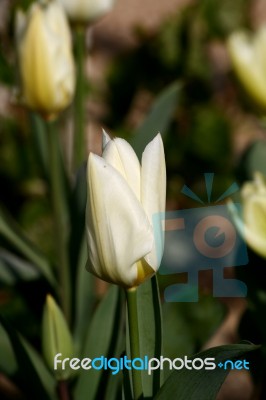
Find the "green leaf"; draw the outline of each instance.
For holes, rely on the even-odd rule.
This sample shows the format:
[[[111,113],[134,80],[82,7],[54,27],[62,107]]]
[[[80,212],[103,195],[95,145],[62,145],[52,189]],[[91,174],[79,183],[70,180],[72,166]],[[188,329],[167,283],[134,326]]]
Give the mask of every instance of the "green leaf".
[[[225,309],[223,306],[217,299],[207,295],[200,296],[199,303],[172,303],[166,302],[162,305],[164,333],[164,338],[163,353],[165,357],[173,358],[193,354],[198,348],[202,347],[207,340],[211,337],[222,322],[225,315]]]
[[[37,357],[33,356],[31,351],[31,357],[29,354],[29,345],[25,347],[23,343],[15,331],[5,319],[0,316],[0,321],[3,327],[8,335],[13,348],[18,366],[18,375],[19,385],[27,395],[27,398],[35,398],[39,400],[52,400],[56,398],[50,395],[52,392],[48,393],[44,385],[44,377],[41,377],[39,374],[43,373],[44,368],[40,368],[40,363],[36,362]],[[49,375],[45,374],[46,378]],[[45,385],[48,383],[46,381]]]
[[[49,399],[54,400],[52,399],[56,400],[55,390],[56,386],[56,382],[54,378],[48,370],[39,354],[36,351],[26,340],[20,337],[21,342],[36,371],[37,371],[39,377],[46,391],[49,395]]]
[[[148,115],[143,123],[136,131],[130,141],[131,144],[139,158],[141,157],[143,151],[146,146],[156,135],[159,131],[163,137],[165,135],[168,128],[170,124],[177,106],[178,98],[182,87],[179,82],[174,82],[169,86],[158,96],[153,105]]]
[[[94,315],[88,334],[82,357],[88,357],[91,359],[98,358],[102,356],[109,358],[113,356],[114,350],[116,346],[118,334],[116,333],[122,330],[121,325],[121,297],[119,288],[113,285],[99,305]],[[102,369],[100,370],[90,369],[89,373],[85,370],[81,370],[80,374],[74,393],[74,399],[79,400],[84,399],[89,400],[93,400],[96,398],[104,398],[103,392],[105,391],[107,382],[108,372]],[[111,375],[109,370],[109,375],[111,379],[116,379],[117,375]]]
[[[8,251],[0,248],[0,280],[8,285],[14,285],[17,281],[21,280],[26,281],[36,280],[39,276],[39,271],[34,268],[32,264],[20,258]]]
[[[17,364],[15,355],[10,341],[7,333],[1,323],[0,324],[0,355],[1,353],[0,362],[0,370],[9,375],[13,375],[17,369]]]
[[[156,275],[139,286],[137,292],[139,333],[140,347],[140,357],[142,358],[146,355],[150,358],[155,357],[159,359],[162,353],[161,349],[162,345],[161,309],[158,285]],[[152,375],[148,375],[146,371],[142,371],[142,377],[143,393],[144,397],[151,397],[157,392],[160,387],[161,377],[161,372],[159,369],[154,371]]]
[[[85,226],[85,212],[87,196],[87,178],[86,163],[84,163],[77,172],[74,187],[71,195],[70,202],[70,228],[71,226],[69,241],[69,245],[71,268],[72,269],[71,274],[74,282],[76,278],[76,274],[77,266],[80,261],[83,243]]]
[[[78,355],[80,352],[83,347],[87,332],[90,321],[91,321],[93,309],[95,305],[95,277],[90,273],[85,268],[87,260],[87,246],[86,241],[84,236],[81,244],[80,257],[78,262],[77,273],[77,278],[75,291],[76,295],[76,302],[74,331],[74,335],[75,347]]]
[[[167,400],[173,398],[180,400],[215,400],[218,392],[222,384],[230,370],[217,367],[215,370],[189,370],[185,368],[173,371],[156,396],[154,400]],[[198,358],[215,358],[215,363],[218,364],[227,360],[233,360],[239,358],[252,351],[257,350],[260,346],[248,344],[237,344],[233,345],[226,345],[212,348],[194,355],[191,359]]]
[[[254,172],[260,171],[262,174],[266,176],[266,156],[265,158],[266,150],[266,141],[260,140],[254,143],[249,147],[244,156],[242,162],[241,160],[241,164],[240,168],[244,170],[244,173],[248,179],[253,179]]]
[[[49,152],[48,153],[47,132],[46,127],[43,119],[37,113],[31,112],[29,116],[30,120],[32,135],[34,142],[36,154],[38,158],[39,163],[42,169],[44,175],[47,179],[49,175],[49,162],[48,158]]]
[[[0,209],[0,233],[4,238],[27,258],[34,266],[48,281],[53,287],[57,283],[53,274],[51,265],[46,258],[25,235],[20,228],[8,213],[1,208]]]

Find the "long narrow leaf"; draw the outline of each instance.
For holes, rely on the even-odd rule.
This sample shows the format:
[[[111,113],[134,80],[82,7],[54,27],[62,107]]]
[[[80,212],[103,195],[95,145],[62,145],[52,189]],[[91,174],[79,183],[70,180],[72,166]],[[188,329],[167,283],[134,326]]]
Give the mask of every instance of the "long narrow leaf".
[[[92,314],[93,309],[95,305],[95,277],[87,271],[85,267],[87,260],[87,246],[84,236],[81,244],[80,257],[78,263],[77,271],[76,276],[76,286],[75,290],[76,294],[75,305],[75,313],[74,336],[76,348],[78,355],[83,347],[87,332],[89,324],[91,320]]]
[[[137,294],[138,298],[139,340],[140,338],[140,355],[142,359],[144,356],[160,358],[162,352],[161,348],[162,344],[162,333],[161,314],[161,310],[158,286],[156,276],[139,286]],[[146,371],[142,371],[142,375],[143,393],[144,397],[152,397],[157,392],[160,387],[161,377],[161,370],[157,369],[149,376]]]
[[[19,384],[23,391],[27,394],[28,398],[42,400],[53,400],[51,389],[47,392],[43,383],[44,378],[39,375],[40,371],[40,361],[39,364],[33,354],[29,355],[29,346],[27,346],[27,351],[19,337],[15,331],[5,319],[0,316],[0,320],[9,337],[11,343],[15,354],[18,366],[18,376]]]
[[[37,279],[40,275],[39,271],[35,268],[34,268],[32,264],[24,260],[12,253],[4,249],[0,248],[0,264],[1,262],[0,279],[6,272],[6,277],[9,284],[13,284],[19,280],[29,281]]]
[[[215,400],[218,392],[227,375],[231,370],[218,367],[218,363],[223,363],[227,360],[234,360],[241,357],[250,352],[258,349],[260,346],[245,344],[237,344],[235,345],[225,345],[209,349],[191,357],[191,359],[196,358],[204,359],[210,357],[215,358],[216,368],[213,370],[207,370],[203,369],[197,370],[193,369],[191,370],[184,368],[180,370],[175,370],[168,378],[155,398],[155,400],[168,400],[172,398],[175,398],[179,400]]]
[[[89,329],[83,356],[91,359],[98,358],[102,356],[107,357],[112,357],[114,353],[115,345],[117,341],[117,331],[121,317],[121,298],[119,288],[116,286],[112,286],[109,290],[107,294],[98,307],[95,313]],[[103,369],[99,370],[92,369],[88,370],[81,370],[80,374],[74,393],[74,400],[93,400],[96,398],[104,398],[108,372]],[[115,374],[111,378],[116,379]]]
[[[1,208],[0,209],[0,233],[5,239],[9,241],[12,246],[23,254],[41,273],[48,281],[53,287],[57,283],[53,274],[51,265],[46,258],[36,247],[24,234],[20,228],[8,213]]]
[[[17,364],[15,355],[8,335],[1,323],[0,324],[0,355],[1,353],[0,360],[0,370],[9,375],[14,375],[17,369]]]
[[[134,134],[130,141],[137,155],[140,157],[145,147],[154,137],[159,131],[163,137],[166,133],[168,128],[172,120],[177,104],[180,92],[182,87],[179,82],[175,82],[169,86],[158,96],[146,118],[142,124],[137,130]]]

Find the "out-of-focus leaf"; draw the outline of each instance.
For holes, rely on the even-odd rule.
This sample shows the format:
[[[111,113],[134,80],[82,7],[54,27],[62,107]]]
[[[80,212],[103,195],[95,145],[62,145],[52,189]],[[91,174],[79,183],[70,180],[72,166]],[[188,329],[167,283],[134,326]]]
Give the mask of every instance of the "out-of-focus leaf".
[[[150,358],[157,357],[155,358],[160,358],[162,351],[161,352],[162,340],[161,310],[158,286],[156,276],[140,285],[137,291],[139,333],[140,347],[140,356],[142,359],[146,355]],[[149,376],[146,371],[142,371],[142,381],[144,397],[151,397],[159,390],[161,379],[161,370],[157,369]]]
[[[163,355],[171,359],[193,354],[198,348],[202,347],[220,325],[224,317],[225,313],[224,307],[222,305],[218,300],[210,296],[201,296],[199,303],[164,303],[162,308],[163,314]],[[170,371],[165,368],[164,371],[164,377],[168,376]]]
[[[7,212],[0,208],[0,234],[7,240],[29,260],[33,265],[48,281],[53,287],[56,283],[56,281],[52,271],[52,267],[46,258],[26,237],[19,227]]]
[[[119,372],[117,375],[113,376],[114,375],[109,375],[105,396],[105,400],[117,400],[121,398],[122,388],[125,379],[125,375],[123,374],[124,370]],[[119,326],[117,328],[117,338],[115,347],[112,356],[118,358],[122,357],[125,352],[125,345],[124,322],[124,312],[120,316]],[[130,397],[127,397],[127,400],[130,400]]]
[[[55,398],[50,396],[50,393],[47,392],[42,380],[43,379],[39,375],[40,370],[38,369],[41,365],[36,362],[36,358],[29,356],[28,351],[29,347],[25,348],[15,330],[11,327],[7,321],[0,316],[0,321],[8,335],[14,351],[16,357],[18,368],[18,381],[19,385],[23,390],[26,395],[27,393],[28,398],[32,398],[40,400],[52,400]]]
[[[71,228],[69,241],[69,245],[70,259],[72,271],[71,271],[73,282],[76,278],[77,266],[81,259],[81,253],[83,250],[83,242],[85,223],[85,211],[87,195],[86,163],[84,163],[79,169],[76,176],[76,180],[70,200],[70,210]]]
[[[119,288],[116,286],[112,286],[109,290],[107,294],[98,307],[94,315],[89,328],[84,350],[82,353],[82,357],[88,357],[91,359],[103,356],[108,358],[113,356],[116,343],[121,321],[121,297]],[[103,398],[107,383],[108,371],[100,370],[90,369],[89,373],[85,370],[81,371],[77,384],[74,391],[74,400],[92,400],[96,398]],[[116,379],[116,375],[110,375],[112,379]]]
[[[4,282],[8,284],[13,284],[19,280],[29,281],[37,279],[40,275],[38,270],[33,267],[32,264],[20,258],[8,251],[0,248],[0,280],[4,279]]]
[[[247,14],[249,13],[243,11],[247,6],[248,1],[244,0],[236,0],[233,2],[229,0],[225,0],[221,2],[217,2],[216,0],[204,0],[200,2],[200,7],[207,26],[209,31],[211,35],[217,37],[217,35],[224,37],[233,31],[243,28],[247,22]]]
[[[87,271],[85,267],[87,260],[87,247],[86,242],[84,237],[81,246],[80,254],[80,258],[78,263],[77,272],[76,291],[75,289],[76,297],[76,309],[75,316],[74,333],[75,347],[78,355],[83,347],[84,342],[92,316],[92,312],[95,305],[95,290],[94,285],[95,279],[93,275]]]
[[[39,377],[51,400],[56,400],[55,389],[56,385],[56,381],[55,380],[46,367],[43,361],[40,356],[36,351],[25,339],[21,338],[20,339],[22,344],[35,369],[37,372]]]
[[[207,370],[203,369],[199,370],[190,370],[185,368],[172,372],[156,396],[154,400],[168,400],[172,398],[175,398],[179,400],[215,400],[218,392],[223,382],[230,371],[231,370],[227,369],[216,367],[215,370]],[[227,360],[234,360],[243,356],[252,351],[257,350],[260,346],[248,344],[238,344],[234,345],[226,345],[212,348],[194,355],[191,359],[198,358],[204,359],[209,357],[211,358],[215,358],[216,365]]]
[[[0,360],[0,370],[7,374],[8,375],[13,375],[17,369],[17,364],[15,355],[7,333],[1,323],[0,324],[0,355],[1,353]]]
[[[139,158],[140,158],[145,147],[156,135],[159,131],[163,137],[165,135],[173,117],[174,113],[176,109],[178,100],[182,86],[179,82],[175,82],[169,86],[158,96],[153,105],[148,115],[145,120],[142,124],[136,131],[130,141],[130,142]]]
[[[246,179],[253,179],[254,172],[258,171],[262,173],[266,176],[266,141],[264,141],[260,140],[252,144],[248,149],[245,154],[241,163],[242,164],[240,168],[243,170]]]
[[[36,154],[38,155],[38,160],[42,169],[43,173],[46,178],[49,176],[48,148],[47,137],[47,133],[44,121],[43,120],[39,115],[31,111],[30,116],[30,120],[33,139],[36,150]]]

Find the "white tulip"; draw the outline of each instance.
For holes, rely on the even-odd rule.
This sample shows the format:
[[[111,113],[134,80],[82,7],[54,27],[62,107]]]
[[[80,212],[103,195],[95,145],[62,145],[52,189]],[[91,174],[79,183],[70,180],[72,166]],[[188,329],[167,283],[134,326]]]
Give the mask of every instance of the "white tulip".
[[[265,180],[261,173],[257,172],[254,177],[254,181],[245,183],[241,191],[243,212],[242,219],[232,202],[229,206],[235,222],[238,229],[247,243],[256,253],[265,258],[266,258],[266,185]]]
[[[102,16],[111,10],[113,6],[115,0],[58,0],[62,5],[64,7],[67,14],[70,20],[76,23],[88,23]]]
[[[228,40],[228,48],[233,67],[240,81],[247,92],[257,104],[266,109],[266,57],[265,53],[266,41],[266,26],[262,26],[253,37],[248,33],[244,31],[239,31],[232,34]]]
[[[22,100],[28,107],[41,113],[47,116],[57,113],[69,105],[73,97],[75,88],[75,80],[74,61],[72,53],[71,35],[66,17],[64,12],[60,5],[53,1],[48,3],[33,3],[26,15],[20,10],[16,16],[16,38],[22,90]]]
[[[162,140],[159,134],[148,145],[143,153],[141,166],[133,149],[125,140],[117,138],[111,141],[104,132],[103,142],[105,146],[101,157],[91,153],[88,160],[88,191],[86,215],[86,224],[88,248],[88,267],[89,271],[104,280],[129,288],[137,286],[156,272],[159,268],[163,251],[164,241],[163,229],[161,225],[155,237],[155,224],[153,224],[153,216],[165,212],[166,176],[165,160]]]

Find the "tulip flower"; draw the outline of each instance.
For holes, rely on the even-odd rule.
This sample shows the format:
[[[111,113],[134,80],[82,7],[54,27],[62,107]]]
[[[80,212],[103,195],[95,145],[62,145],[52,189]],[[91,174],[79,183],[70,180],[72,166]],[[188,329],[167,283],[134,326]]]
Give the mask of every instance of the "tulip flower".
[[[72,358],[74,353],[74,347],[71,335],[68,327],[62,312],[51,295],[48,295],[44,309],[42,328],[42,343],[44,356],[47,364],[54,373],[58,380],[66,380],[73,372],[68,364],[64,367],[61,362],[57,364],[56,370],[54,361],[57,354],[61,356],[62,359],[68,358]]]
[[[16,37],[18,57],[22,90],[21,91],[22,102],[31,109],[37,111],[46,116],[50,116],[56,114],[69,105],[73,97],[75,88],[75,80],[74,61],[72,53],[71,36],[67,20],[64,12],[61,6],[57,3],[52,1],[47,3],[34,3],[30,8],[26,15],[20,10],[16,16]]]
[[[253,37],[243,30],[232,34],[228,40],[228,49],[234,70],[240,81],[247,92],[260,107],[266,108],[266,57],[265,53],[266,43],[266,26],[262,26]]]
[[[228,204],[230,209],[237,227],[240,232],[247,243],[256,253],[265,258],[266,256],[266,183],[262,173],[257,172],[254,177],[254,181],[245,183],[241,191],[243,214],[241,219],[233,203]]]
[[[69,18],[72,22],[77,23],[85,24],[90,22],[102,16],[112,9],[114,0],[59,0],[59,1],[65,9],[66,12]]]
[[[126,288],[134,288],[150,277],[158,270],[163,252],[164,241],[163,228],[154,230],[153,216],[165,212],[166,173],[164,151],[160,133],[148,144],[143,153],[141,166],[133,149],[125,140],[117,138],[112,141],[105,132],[103,138],[104,147],[102,157],[90,153],[88,161],[88,190],[86,214],[86,225],[88,248],[88,261],[87,266],[88,270],[103,280],[117,284]]]

